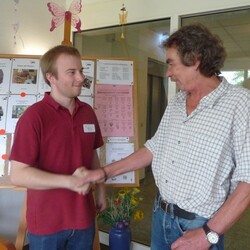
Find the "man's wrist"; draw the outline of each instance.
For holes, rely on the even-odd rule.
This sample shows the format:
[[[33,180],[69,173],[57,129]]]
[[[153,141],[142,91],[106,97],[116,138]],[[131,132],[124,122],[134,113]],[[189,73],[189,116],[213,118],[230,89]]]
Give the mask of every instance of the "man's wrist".
[[[106,171],[104,167],[99,168],[101,169],[104,175],[104,182],[106,182],[108,178],[107,172]]]
[[[206,224],[208,223],[205,223],[202,228],[203,228],[204,232],[205,232],[207,241],[211,244],[214,245],[218,243],[219,239],[219,234],[216,232],[210,229],[208,225]]]

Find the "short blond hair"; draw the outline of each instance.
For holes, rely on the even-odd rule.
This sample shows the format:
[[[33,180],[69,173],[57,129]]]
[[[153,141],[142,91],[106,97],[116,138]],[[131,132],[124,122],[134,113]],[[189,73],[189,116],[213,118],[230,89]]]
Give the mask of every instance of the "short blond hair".
[[[54,47],[49,50],[42,56],[40,61],[40,65],[44,79],[49,86],[50,86],[50,82],[47,79],[46,74],[49,73],[50,73],[56,77],[57,77],[57,73],[56,63],[59,56],[63,54],[69,55],[81,58],[79,51],[76,48],[68,46],[63,45],[59,45]]]

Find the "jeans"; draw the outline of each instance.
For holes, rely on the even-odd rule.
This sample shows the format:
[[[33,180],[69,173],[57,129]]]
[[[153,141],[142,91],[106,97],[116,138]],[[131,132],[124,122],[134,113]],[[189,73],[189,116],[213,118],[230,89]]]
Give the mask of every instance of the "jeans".
[[[152,225],[151,246],[151,250],[160,250],[158,249],[167,250],[171,250],[171,244],[177,240],[178,238],[182,236],[184,232],[191,229],[195,229],[201,227],[206,223],[208,219],[197,215],[194,220],[189,220],[178,217],[175,217],[172,213],[168,213],[162,210],[159,206],[159,200],[155,199],[152,218]],[[224,236],[220,236],[220,240],[217,244],[210,247],[210,250],[224,250]],[[170,210],[173,211],[171,204]]]
[[[32,250],[92,250],[93,248],[93,244],[95,232],[95,227],[93,226],[91,227],[86,229],[80,230],[64,230],[53,234],[45,235],[35,235],[28,232],[29,244],[29,249]]]

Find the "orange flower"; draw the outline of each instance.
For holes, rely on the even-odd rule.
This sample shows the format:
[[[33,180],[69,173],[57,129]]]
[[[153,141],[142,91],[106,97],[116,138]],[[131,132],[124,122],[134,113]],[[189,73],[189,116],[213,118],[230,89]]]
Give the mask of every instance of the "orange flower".
[[[117,205],[121,204],[121,199],[118,199],[118,198],[114,200],[114,204]]]

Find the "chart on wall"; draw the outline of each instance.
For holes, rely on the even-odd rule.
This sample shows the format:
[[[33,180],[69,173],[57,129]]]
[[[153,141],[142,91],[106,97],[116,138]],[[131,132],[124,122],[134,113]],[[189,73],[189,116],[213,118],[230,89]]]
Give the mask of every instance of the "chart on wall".
[[[131,85],[117,85],[97,84],[95,87],[95,108],[99,123],[101,128],[102,134],[105,137],[109,136],[118,137],[130,137],[134,136],[134,130],[133,107],[133,93]]]

